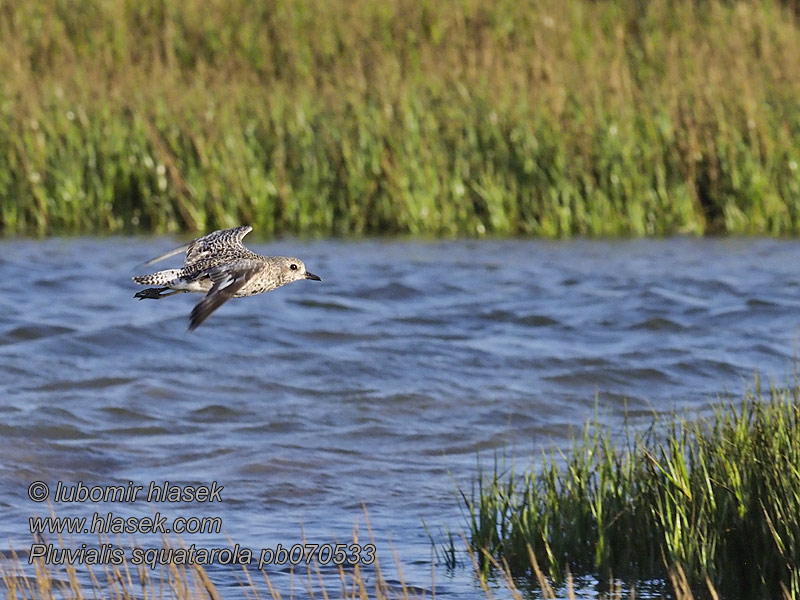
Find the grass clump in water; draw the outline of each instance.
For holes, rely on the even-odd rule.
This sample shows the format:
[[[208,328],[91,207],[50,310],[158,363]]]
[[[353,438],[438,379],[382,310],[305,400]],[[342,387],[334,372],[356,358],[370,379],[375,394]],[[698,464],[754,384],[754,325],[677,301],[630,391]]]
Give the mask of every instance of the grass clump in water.
[[[800,29],[798,0],[746,2],[676,0],[630,1],[546,0],[542,2],[395,0],[275,0],[270,2],[183,0],[127,2],[9,0],[0,9],[0,234],[46,234],[58,232],[201,231],[247,223],[262,234],[361,235],[365,234],[599,236],[713,232],[783,234],[800,233]]]
[[[496,467],[491,477],[481,477],[471,500],[467,499],[471,547],[483,550],[483,567],[487,569],[493,560],[505,562],[514,574],[531,573],[530,550],[546,575],[561,581],[567,572],[640,581],[658,579],[675,581],[671,574],[682,572],[695,591],[713,587],[725,596],[756,598],[800,598],[800,388],[784,390],[771,387],[765,396],[759,391],[748,393],[741,405],[719,406],[710,420],[689,421],[673,416],[664,431],[658,422],[643,435],[628,436],[626,444],[618,449],[610,432],[595,424],[587,428],[585,436],[563,457],[546,459],[540,470],[532,470],[521,477],[501,475]]]

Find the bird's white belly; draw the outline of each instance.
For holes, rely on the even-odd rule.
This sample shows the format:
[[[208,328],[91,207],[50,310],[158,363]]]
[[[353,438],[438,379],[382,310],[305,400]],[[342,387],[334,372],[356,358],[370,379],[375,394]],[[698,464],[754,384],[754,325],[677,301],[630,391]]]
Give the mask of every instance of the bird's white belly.
[[[171,289],[180,291],[206,293],[211,289],[212,285],[211,280],[207,278],[193,281],[188,281],[182,278],[180,278],[173,281],[168,284]]]

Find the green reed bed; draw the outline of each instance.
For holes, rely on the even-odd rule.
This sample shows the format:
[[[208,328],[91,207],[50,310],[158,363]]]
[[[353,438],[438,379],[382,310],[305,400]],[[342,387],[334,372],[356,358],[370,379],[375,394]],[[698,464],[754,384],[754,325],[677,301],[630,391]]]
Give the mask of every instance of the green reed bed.
[[[645,434],[628,435],[620,446],[610,432],[594,424],[566,455],[545,459],[541,467],[518,476],[495,473],[480,478],[472,498],[468,499],[470,544],[475,549],[485,549],[484,568],[489,566],[489,557],[506,562],[514,574],[531,572],[530,547],[544,573],[559,581],[567,573],[620,577],[628,580],[667,579],[670,571],[683,570],[696,590],[706,589],[707,581],[723,594],[752,598],[800,598],[800,387],[789,391],[772,388],[762,396],[761,391],[749,394],[738,407],[732,403],[717,408],[712,419],[689,421],[675,416],[656,420]]]
[[[711,232],[792,234],[800,232],[800,6],[796,2],[656,0],[650,2],[567,0],[523,1],[435,0],[269,0],[52,1],[4,0],[0,10],[0,234],[25,233],[205,230],[247,222],[263,234],[354,235],[385,233],[428,235],[638,235]]]

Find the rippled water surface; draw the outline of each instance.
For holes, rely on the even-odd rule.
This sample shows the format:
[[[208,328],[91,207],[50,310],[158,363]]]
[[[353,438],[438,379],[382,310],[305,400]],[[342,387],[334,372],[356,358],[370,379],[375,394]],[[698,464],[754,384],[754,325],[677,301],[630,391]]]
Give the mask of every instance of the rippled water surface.
[[[248,242],[257,252],[300,256],[324,282],[298,282],[270,294],[228,302],[193,334],[186,331],[188,314],[199,296],[186,294],[155,302],[133,300],[135,265],[176,245],[174,238],[9,240],[0,242],[0,469],[0,536],[19,549],[30,547],[29,515],[48,511],[26,497],[33,480],[100,485],[159,482],[224,484],[221,505],[54,504],[56,514],[86,516],[96,509],[126,515],[178,514],[222,516],[225,532],[216,537],[184,536],[184,541],[206,546],[234,541],[255,549],[307,540],[320,543],[351,539],[354,524],[364,533],[364,505],[384,565],[398,554],[408,583],[431,588],[431,545],[422,520],[436,537],[444,526],[457,532],[464,524],[455,489],[469,488],[477,473],[478,456],[489,465],[496,451],[513,457],[519,466],[565,440],[595,413],[611,425],[655,411],[703,410],[726,390],[737,396],[752,383],[754,371],[781,384],[791,378],[800,314],[800,244],[794,241],[685,239],[611,242],[490,241],[486,242]],[[467,568],[451,572],[438,567],[435,592],[442,597],[473,598],[479,591]],[[211,568],[212,575],[226,597],[242,596],[229,569]],[[272,582],[289,594],[290,577],[278,569]]]

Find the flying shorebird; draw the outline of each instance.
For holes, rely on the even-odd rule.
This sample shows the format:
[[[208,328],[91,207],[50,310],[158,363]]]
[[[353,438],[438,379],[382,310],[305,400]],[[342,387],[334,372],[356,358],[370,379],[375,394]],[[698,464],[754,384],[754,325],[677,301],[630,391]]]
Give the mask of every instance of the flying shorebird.
[[[279,287],[297,280],[306,279],[321,281],[320,277],[307,271],[303,262],[298,259],[289,257],[267,257],[252,252],[242,244],[243,237],[253,229],[249,225],[215,231],[143,264],[150,265],[185,251],[186,256],[183,268],[162,270],[149,275],[132,277],[137,284],[154,286],[136,293],[134,297],[141,299],[157,299],[183,292],[199,292],[207,294],[193,309],[190,318],[189,331],[194,330],[228,299],[235,297],[244,297],[271,291]]]

